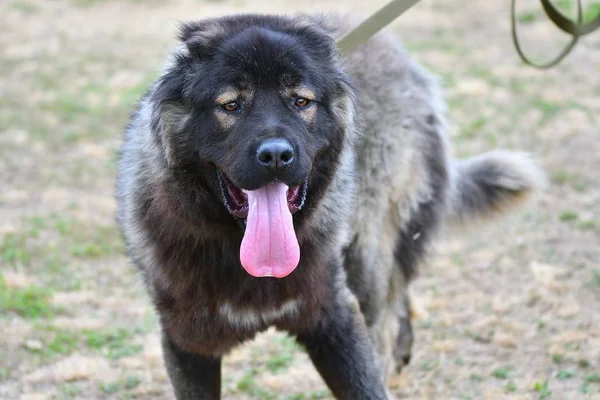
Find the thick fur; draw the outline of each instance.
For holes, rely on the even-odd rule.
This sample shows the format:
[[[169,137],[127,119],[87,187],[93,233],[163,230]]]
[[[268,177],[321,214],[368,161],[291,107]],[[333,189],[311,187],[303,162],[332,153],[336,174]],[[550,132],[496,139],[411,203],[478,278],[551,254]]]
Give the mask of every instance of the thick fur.
[[[460,222],[495,214],[524,201],[539,185],[541,173],[524,154],[497,151],[462,161],[451,160],[446,135],[443,106],[434,79],[408,57],[392,34],[380,33],[345,60],[340,59],[333,40],[351,27],[339,17],[241,15],[183,24],[180,42],[161,75],[143,98],[125,134],[117,183],[118,219],[128,245],[129,254],[141,272],[160,317],[166,365],[178,398],[216,399],[220,396],[220,360],[228,351],[271,326],[287,331],[304,344],[313,362],[337,399],[386,399],[386,376],[409,362],[412,339],[407,288],[432,239],[445,221]],[[292,217],[302,254],[298,268],[285,279],[251,277],[240,265],[239,252],[244,225],[227,211],[219,186],[217,168],[243,189],[256,189],[271,180],[250,163],[258,139],[284,136],[293,146],[299,160],[280,179],[293,187],[307,178],[308,188],[305,206]],[[317,98],[309,113],[289,106],[295,92],[310,89]],[[214,103],[234,93],[246,107],[236,114],[223,114]]]

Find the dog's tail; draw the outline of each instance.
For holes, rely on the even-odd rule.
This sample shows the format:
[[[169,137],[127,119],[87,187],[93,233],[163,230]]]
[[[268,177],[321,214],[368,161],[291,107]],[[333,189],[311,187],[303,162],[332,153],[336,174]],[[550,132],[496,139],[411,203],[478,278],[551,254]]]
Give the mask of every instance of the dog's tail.
[[[508,151],[493,151],[462,160],[453,161],[451,169],[451,189],[449,199],[447,221],[450,226],[462,226],[473,221],[483,221],[516,209],[528,200],[541,189],[546,186],[546,178],[543,172],[528,154]]]

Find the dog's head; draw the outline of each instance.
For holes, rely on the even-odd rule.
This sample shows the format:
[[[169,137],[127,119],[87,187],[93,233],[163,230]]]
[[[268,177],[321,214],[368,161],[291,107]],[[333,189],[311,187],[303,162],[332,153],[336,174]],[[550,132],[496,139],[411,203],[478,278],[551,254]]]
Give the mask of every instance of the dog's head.
[[[182,24],[180,36],[181,44],[149,95],[154,108],[153,127],[167,163],[172,168],[195,165],[208,177],[210,189],[218,193],[225,209],[246,228],[241,250],[241,261],[245,268],[254,276],[286,276],[298,265],[299,251],[293,225],[304,206],[317,204],[333,174],[353,125],[352,94],[347,77],[342,70],[334,41],[320,25],[307,18],[290,18],[270,16],[244,15]]]

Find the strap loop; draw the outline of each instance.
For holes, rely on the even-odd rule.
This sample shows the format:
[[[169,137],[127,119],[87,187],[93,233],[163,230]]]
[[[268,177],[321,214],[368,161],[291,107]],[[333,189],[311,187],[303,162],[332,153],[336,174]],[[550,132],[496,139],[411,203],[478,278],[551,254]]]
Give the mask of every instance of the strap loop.
[[[577,0],[577,23],[567,18],[553,6],[550,0],[540,0],[544,10],[549,19],[560,29],[564,32],[572,36],[571,40],[556,58],[546,63],[534,63],[525,55],[521,47],[517,34],[516,0],[511,0],[511,27],[512,39],[517,52],[522,61],[528,65],[541,69],[547,69],[556,65],[564,59],[572,50],[581,36],[588,34],[599,28],[600,28],[600,14],[591,21],[587,23],[583,24],[583,14],[581,0]]]

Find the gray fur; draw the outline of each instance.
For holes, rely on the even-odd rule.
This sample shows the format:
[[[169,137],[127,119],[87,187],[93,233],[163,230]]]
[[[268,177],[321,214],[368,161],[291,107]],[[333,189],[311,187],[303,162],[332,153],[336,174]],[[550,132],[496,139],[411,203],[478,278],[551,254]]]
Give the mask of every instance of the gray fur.
[[[343,260],[343,268],[335,269],[333,286],[342,310],[361,311],[381,376],[386,377],[409,362],[412,339],[407,286],[427,252],[428,245],[445,223],[461,223],[501,213],[521,203],[543,184],[542,173],[529,157],[518,153],[496,151],[461,161],[451,159],[445,119],[445,108],[435,79],[406,54],[393,34],[382,31],[344,60],[339,60],[339,67],[349,74],[356,89],[337,99],[332,109],[346,130],[343,146],[329,186],[310,219],[298,234],[299,242],[314,238],[329,257]],[[183,109],[157,107],[151,95],[142,101],[127,133],[120,165],[118,191],[120,224],[127,240],[130,254],[143,273],[153,298],[160,298],[159,285],[165,273],[160,264],[151,232],[145,231],[141,222],[142,196],[159,199],[166,194],[143,193],[154,188],[169,187],[169,166],[176,164],[179,149],[171,141],[173,135],[188,123],[188,116]],[[214,318],[231,328],[242,340],[287,318],[301,318],[309,310],[306,297],[299,297],[268,308],[252,304],[222,303]],[[189,344],[181,331],[182,338],[172,333],[172,342],[165,338],[166,359],[171,367],[173,383],[184,393],[194,392],[177,363],[178,358],[189,357],[179,350]],[[194,237],[195,244],[217,240],[210,228],[200,232],[184,218],[172,214],[161,216],[165,235],[171,231],[177,232],[177,240]],[[345,17],[331,16],[326,18],[301,16],[294,20],[297,25],[316,26],[324,34],[329,28],[335,38],[353,26]],[[179,45],[175,51],[178,57],[191,57],[187,46]],[[221,357],[233,344],[227,343],[215,348],[215,357]],[[217,23],[209,34],[215,36],[223,34],[223,26]],[[168,74],[176,61],[172,56],[163,73]],[[196,35],[187,41],[206,41],[206,35]],[[205,368],[217,362],[211,359],[198,367]]]

